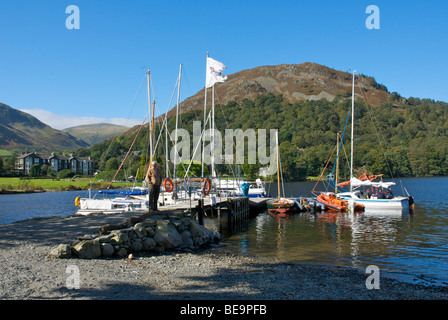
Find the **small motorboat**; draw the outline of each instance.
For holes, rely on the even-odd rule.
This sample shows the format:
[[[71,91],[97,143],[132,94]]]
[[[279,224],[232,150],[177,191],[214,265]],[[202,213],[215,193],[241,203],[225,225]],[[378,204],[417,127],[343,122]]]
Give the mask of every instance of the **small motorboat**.
[[[337,197],[334,193],[322,193],[317,196],[317,201],[325,205],[328,210],[337,211],[341,211],[343,212],[347,210],[348,202],[342,199]]]

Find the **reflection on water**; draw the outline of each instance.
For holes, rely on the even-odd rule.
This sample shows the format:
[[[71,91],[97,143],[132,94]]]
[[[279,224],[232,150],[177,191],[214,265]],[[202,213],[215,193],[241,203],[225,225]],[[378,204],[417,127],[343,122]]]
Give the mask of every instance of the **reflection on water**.
[[[271,257],[276,257],[284,261],[291,261],[329,265],[337,265],[365,269],[369,264],[377,265],[382,272],[392,272],[404,280],[417,281],[424,284],[441,284],[448,285],[448,210],[443,198],[436,199],[431,191],[436,179],[438,188],[448,187],[448,178],[434,178],[430,179],[405,179],[410,184],[406,187],[416,200],[416,209],[410,212],[403,212],[330,213],[306,213],[294,214],[286,218],[274,218],[266,212],[261,213],[249,223],[246,229],[230,236],[225,239],[228,250]]]
[[[360,214],[340,213],[307,213],[295,214],[285,219],[275,219],[265,212],[241,225],[230,235],[223,234],[223,241],[227,244],[226,248],[231,251],[279,258],[284,261],[293,261],[329,265],[337,265],[365,269],[369,264],[377,265],[382,272],[388,271],[401,274],[405,280],[424,279],[424,284],[438,283],[448,285],[448,207],[444,196],[448,188],[448,177],[434,178],[403,179],[403,184],[414,197],[416,204],[414,212],[389,214],[368,212]],[[4,224],[35,217],[68,216],[75,213],[74,199],[78,196],[84,197],[88,196],[88,191],[53,192],[34,194],[8,195],[0,195],[0,223]],[[285,184],[285,190],[289,196],[309,195],[315,183],[305,182]],[[217,228],[215,219],[206,219],[206,226]],[[399,190],[393,190],[394,194],[404,194]],[[270,189],[274,196],[275,187]]]

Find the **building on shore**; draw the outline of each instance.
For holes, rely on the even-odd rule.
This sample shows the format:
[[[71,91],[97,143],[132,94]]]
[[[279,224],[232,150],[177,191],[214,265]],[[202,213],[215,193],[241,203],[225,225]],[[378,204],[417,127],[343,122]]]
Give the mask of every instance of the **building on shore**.
[[[37,165],[41,167],[46,164],[52,171],[56,173],[62,170],[68,169],[73,171],[75,174],[84,175],[94,175],[94,162],[88,157],[78,157],[59,155],[53,153],[49,154],[34,152],[30,153],[23,153],[16,158],[15,167],[16,170],[28,175],[32,166]]]

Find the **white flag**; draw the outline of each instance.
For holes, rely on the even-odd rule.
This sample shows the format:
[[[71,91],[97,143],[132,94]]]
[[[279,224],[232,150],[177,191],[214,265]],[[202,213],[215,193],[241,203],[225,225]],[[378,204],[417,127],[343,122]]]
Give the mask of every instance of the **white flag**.
[[[208,57],[207,56],[207,60],[206,81],[206,87],[208,88],[212,86],[217,82],[223,82],[227,80],[227,76],[223,75],[222,73],[226,66],[220,62]]]

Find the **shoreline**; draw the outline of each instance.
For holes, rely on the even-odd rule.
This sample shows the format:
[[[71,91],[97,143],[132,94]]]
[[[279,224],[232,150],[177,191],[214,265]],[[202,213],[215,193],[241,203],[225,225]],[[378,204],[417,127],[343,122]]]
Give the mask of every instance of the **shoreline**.
[[[136,254],[132,260],[112,258],[86,260],[77,258],[63,259],[49,258],[49,251],[60,243],[69,243],[79,237],[97,232],[100,226],[110,223],[119,223],[133,214],[119,214],[115,215],[82,217],[84,216],[57,217],[22,221],[0,226],[0,257],[2,264],[0,275],[0,299],[15,300],[19,299],[106,300],[186,300],[367,300],[448,300],[448,286],[427,286],[398,281],[381,274],[380,289],[366,289],[367,274],[358,270],[343,267],[311,265],[293,262],[283,262],[277,259],[226,252],[222,247],[214,247],[197,251],[192,253],[175,251],[170,251],[163,254]],[[79,269],[80,281],[80,289],[68,289],[66,282],[71,273],[66,271],[69,266],[74,266]]]

